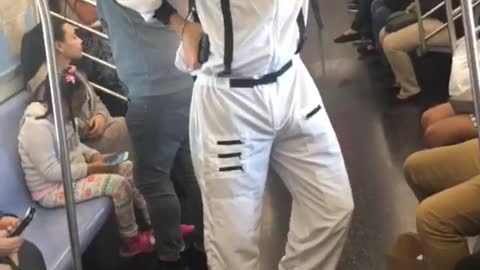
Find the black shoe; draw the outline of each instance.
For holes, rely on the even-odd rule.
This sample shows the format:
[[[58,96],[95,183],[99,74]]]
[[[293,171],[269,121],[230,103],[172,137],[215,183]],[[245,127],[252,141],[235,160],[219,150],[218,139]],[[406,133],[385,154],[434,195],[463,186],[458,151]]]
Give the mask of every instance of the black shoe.
[[[345,43],[350,42],[361,39],[361,37],[360,33],[352,33],[350,34],[343,34],[338,37],[335,39],[334,40],[335,43]]]
[[[354,14],[358,12],[358,9],[349,9],[351,8],[347,9],[347,12],[350,13]]]
[[[182,257],[190,270],[208,270],[207,259],[205,252],[198,249],[194,247],[190,247],[190,248],[186,250],[182,253]]]
[[[372,56],[377,54],[377,50],[373,47],[365,46],[363,47],[359,47],[357,48],[357,52],[362,56]]]
[[[159,266],[158,270],[189,270],[189,269],[183,261],[181,258],[180,260],[175,262],[171,262],[159,261]]]
[[[360,47],[364,46],[373,45],[373,41],[371,39],[363,38],[358,40],[357,40],[353,42],[352,41],[353,46]]]
[[[359,9],[357,4],[355,3],[350,3],[349,5],[348,3],[347,11],[351,13],[355,13],[358,12],[358,8]]]

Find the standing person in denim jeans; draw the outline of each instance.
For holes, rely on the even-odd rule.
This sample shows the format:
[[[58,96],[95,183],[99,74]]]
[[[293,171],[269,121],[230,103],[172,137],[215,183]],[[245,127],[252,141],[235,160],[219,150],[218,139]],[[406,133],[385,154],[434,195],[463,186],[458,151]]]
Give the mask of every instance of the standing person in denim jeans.
[[[97,2],[99,15],[111,41],[113,56],[120,79],[128,86],[130,99],[129,110],[126,116],[136,156],[136,177],[139,189],[147,201],[156,240],[156,250],[161,269],[185,269],[180,260],[180,253],[185,247],[179,228],[182,214],[196,220],[195,224],[201,232],[202,220],[201,197],[193,171],[188,137],[189,110],[192,93],[193,80],[190,76],[177,70],[174,64],[179,41],[177,34],[164,23],[154,17],[155,10],[159,7],[158,1],[128,0],[103,0]],[[175,189],[176,185],[181,187],[187,199],[183,209],[192,213],[182,213],[181,206]]]

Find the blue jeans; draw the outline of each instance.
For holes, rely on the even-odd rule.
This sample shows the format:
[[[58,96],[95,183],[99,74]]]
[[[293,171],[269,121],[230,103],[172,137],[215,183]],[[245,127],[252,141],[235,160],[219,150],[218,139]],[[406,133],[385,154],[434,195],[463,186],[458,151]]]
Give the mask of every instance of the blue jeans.
[[[202,232],[203,224],[202,204],[199,187],[194,174],[189,144],[188,128],[190,103],[192,94],[191,90],[185,90],[172,94],[138,98],[132,98],[126,118],[131,137],[136,159],[135,168],[135,178],[139,189],[147,202],[156,240],[157,255],[168,256],[178,256],[184,245],[182,237],[179,229],[183,214],[184,220],[197,226],[198,231]],[[182,204],[177,192],[183,193],[184,200]]]
[[[385,25],[388,17],[393,13],[393,11],[385,5],[384,0],[373,0],[371,4],[372,29],[374,41],[378,49],[379,47],[380,49],[379,34],[381,30]]]

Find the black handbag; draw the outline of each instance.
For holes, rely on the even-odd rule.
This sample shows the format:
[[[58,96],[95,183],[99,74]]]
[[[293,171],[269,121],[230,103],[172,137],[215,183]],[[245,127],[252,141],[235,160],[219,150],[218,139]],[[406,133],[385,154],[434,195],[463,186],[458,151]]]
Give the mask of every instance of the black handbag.
[[[385,32],[390,33],[395,32],[404,28],[417,22],[417,18],[416,14],[408,13],[404,11],[398,11],[400,12],[395,12],[388,17],[385,26]]]

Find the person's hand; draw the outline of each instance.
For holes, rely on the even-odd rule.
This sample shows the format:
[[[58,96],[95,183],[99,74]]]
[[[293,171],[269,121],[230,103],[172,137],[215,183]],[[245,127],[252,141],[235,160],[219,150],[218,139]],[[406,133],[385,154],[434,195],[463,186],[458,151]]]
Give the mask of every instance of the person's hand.
[[[410,3],[407,7],[405,11],[408,13],[415,13],[416,11],[416,6],[415,2],[411,2],[413,3]]]
[[[100,114],[98,114],[96,115],[90,119],[89,124],[90,128],[88,136],[88,138],[93,139],[99,138],[99,137],[103,136],[104,133],[106,129],[106,117]]]
[[[19,221],[18,219],[14,217],[9,217],[8,216],[0,218],[0,229],[1,231],[5,231],[9,233],[13,232],[18,226],[19,225]]]
[[[203,30],[200,24],[196,23],[189,22],[185,22],[181,38],[183,42],[182,44],[184,53],[184,61],[187,68],[193,70],[200,68],[201,64],[198,62],[199,50],[200,42]]]
[[[19,250],[23,244],[24,240],[22,236],[8,238],[8,232],[4,230],[0,231],[0,258],[2,258],[10,256],[16,253],[18,253]]]
[[[105,161],[106,160],[118,154],[119,153],[111,153],[107,154],[99,154],[95,155],[90,159],[90,163],[104,163]]]
[[[118,166],[114,165],[108,165],[102,162],[94,162],[96,163],[92,163],[88,164],[87,173],[88,175],[99,174],[112,174],[117,172],[118,170]]]

